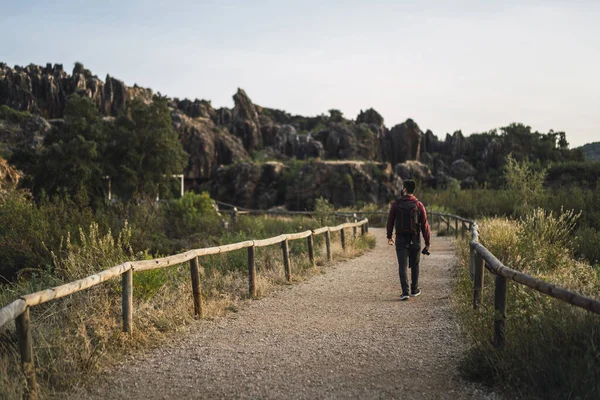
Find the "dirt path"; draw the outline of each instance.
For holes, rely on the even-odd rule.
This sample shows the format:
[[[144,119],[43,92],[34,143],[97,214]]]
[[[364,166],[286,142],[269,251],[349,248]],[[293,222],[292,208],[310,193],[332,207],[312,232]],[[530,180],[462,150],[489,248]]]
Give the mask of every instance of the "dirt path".
[[[450,316],[449,302],[451,270],[456,260],[450,239],[434,238],[431,256],[423,259],[420,285],[423,291],[422,296],[401,303],[395,252],[386,244],[384,229],[372,229],[378,240],[377,249],[363,256],[327,269],[326,273],[278,292],[272,296],[252,303],[239,312],[216,321],[198,323],[187,337],[170,347],[153,350],[125,364],[113,374],[101,378],[96,389],[80,397],[87,398],[134,399],[209,398],[344,399],[349,398],[372,399],[471,399],[492,398],[459,378],[455,369],[464,347],[459,339],[456,323]]]

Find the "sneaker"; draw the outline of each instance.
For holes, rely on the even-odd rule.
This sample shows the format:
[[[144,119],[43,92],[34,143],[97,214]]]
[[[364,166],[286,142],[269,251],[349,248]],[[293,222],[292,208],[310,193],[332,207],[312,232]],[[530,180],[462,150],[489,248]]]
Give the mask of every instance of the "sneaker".
[[[401,301],[405,301],[409,299],[409,295],[407,294],[402,294],[402,296],[400,298]]]
[[[420,295],[421,295],[421,291],[422,290],[418,289],[417,290],[412,292],[410,295],[412,297],[416,297]]]

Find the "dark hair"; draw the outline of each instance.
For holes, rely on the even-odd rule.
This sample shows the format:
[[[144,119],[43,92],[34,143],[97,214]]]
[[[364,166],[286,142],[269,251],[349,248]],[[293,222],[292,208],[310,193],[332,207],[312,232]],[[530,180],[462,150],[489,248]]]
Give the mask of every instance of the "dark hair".
[[[411,180],[406,180],[403,185],[405,189],[407,194],[414,194],[416,188],[416,184],[415,181]]]

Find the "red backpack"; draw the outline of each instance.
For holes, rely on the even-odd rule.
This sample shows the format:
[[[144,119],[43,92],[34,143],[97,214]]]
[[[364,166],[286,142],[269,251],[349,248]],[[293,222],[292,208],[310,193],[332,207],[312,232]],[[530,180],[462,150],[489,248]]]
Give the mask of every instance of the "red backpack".
[[[400,200],[397,204],[397,210],[395,223],[396,235],[419,235],[419,223],[420,215],[417,201],[409,200]]]

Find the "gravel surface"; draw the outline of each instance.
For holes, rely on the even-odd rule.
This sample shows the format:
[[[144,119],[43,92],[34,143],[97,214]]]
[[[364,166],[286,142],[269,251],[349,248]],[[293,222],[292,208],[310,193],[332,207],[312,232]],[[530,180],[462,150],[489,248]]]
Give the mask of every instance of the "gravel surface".
[[[465,347],[459,337],[456,322],[452,319],[449,300],[451,271],[456,261],[451,239],[433,237],[431,256],[422,258],[420,285],[424,294],[401,303],[396,257],[393,247],[387,245],[384,229],[370,229],[377,239],[377,248],[363,256],[325,269],[325,273],[302,283],[285,288],[264,299],[250,302],[238,312],[217,320],[198,322],[189,334],[167,346],[141,354],[123,364],[113,373],[100,377],[93,388],[76,396],[82,398],[140,399],[204,398],[285,399],[490,399],[497,398],[460,379],[456,367]]]

